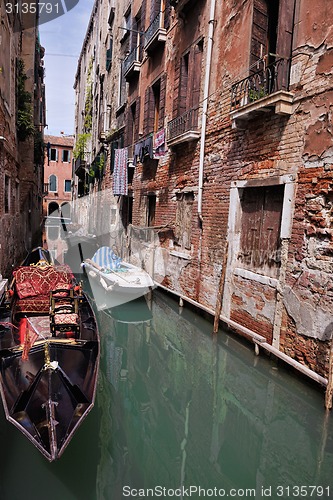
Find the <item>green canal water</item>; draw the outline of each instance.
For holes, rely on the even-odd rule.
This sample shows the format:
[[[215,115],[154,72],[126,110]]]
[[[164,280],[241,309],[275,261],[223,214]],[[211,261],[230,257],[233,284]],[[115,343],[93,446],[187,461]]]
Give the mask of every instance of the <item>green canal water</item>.
[[[0,500],[30,499],[41,500],[119,500],[125,498],[248,498],[333,498],[333,413],[327,414],[323,408],[323,393],[263,356],[255,356],[252,345],[243,342],[236,336],[221,332],[212,338],[212,324],[185,307],[181,312],[176,301],[155,291],[149,310],[145,302],[138,304],[129,303],[111,314],[98,313],[101,335],[102,356],[96,405],[79,430],[61,459],[51,464],[11,425],[5,421],[2,408],[0,415]]]

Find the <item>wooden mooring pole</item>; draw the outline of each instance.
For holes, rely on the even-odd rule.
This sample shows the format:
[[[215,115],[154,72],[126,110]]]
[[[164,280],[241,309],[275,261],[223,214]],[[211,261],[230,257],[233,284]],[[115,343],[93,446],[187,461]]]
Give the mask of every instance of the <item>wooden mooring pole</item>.
[[[226,242],[224,255],[221,274],[220,279],[217,297],[215,313],[213,332],[214,334],[218,332],[220,316],[221,314],[223,297],[224,293],[225,280],[227,263],[228,253],[228,242]]]
[[[328,411],[332,409],[333,388],[333,338],[331,341],[329,360],[329,366],[328,381],[326,389],[325,398],[325,407]]]

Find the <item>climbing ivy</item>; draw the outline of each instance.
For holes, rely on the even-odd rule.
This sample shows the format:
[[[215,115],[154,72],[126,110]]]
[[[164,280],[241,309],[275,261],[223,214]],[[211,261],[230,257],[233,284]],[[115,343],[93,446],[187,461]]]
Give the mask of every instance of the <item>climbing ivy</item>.
[[[24,141],[30,136],[34,135],[35,131],[33,117],[32,96],[29,92],[25,90],[25,84],[27,77],[24,71],[24,63],[22,59],[17,59],[17,113],[16,122],[18,141]]]
[[[92,77],[93,61],[91,58],[89,65],[87,75],[87,82],[85,98],[84,121],[84,129],[86,132],[90,132],[92,128],[92,119],[93,97],[93,84]]]
[[[86,152],[87,141],[91,138],[91,134],[89,133],[78,134],[73,152],[73,156],[75,160],[79,158],[84,159]]]

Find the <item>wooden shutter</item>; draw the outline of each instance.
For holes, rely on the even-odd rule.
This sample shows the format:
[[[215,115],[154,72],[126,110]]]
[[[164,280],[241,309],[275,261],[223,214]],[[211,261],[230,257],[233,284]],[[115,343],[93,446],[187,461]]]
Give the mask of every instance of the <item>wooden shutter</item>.
[[[288,90],[289,84],[289,77],[290,63],[289,58],[291,57],[292,49],[292,42],[294,26],[294,18],[295,0],[280,0],[277,41],[276,53],[286,59],[281,64],[281,69],[278,73],[278,88]]]
[[[166,76],[164,73],[161,77],[160,82],[160,96],[159,113],[158,128],[160,129],[164,127],[165,110],[166,92]]]
[[[147,86],[145,93],[144,114],[144,135],[145,135],[153,131],[154,123],[154,96],[153,91],[151,86],[149,86],[148,88]]]
[[[243,190],[242,205],[242,217],[241,230],[240,253],[240,260],[247,266],[259,267],[260,230],[263,206],[263,191],[261,187],[259,188],[248,188]]]
[[[134,132],[133,136],[134,138],[134,142],[138,142],[139,138],[140,124],[140,111],[141,99],[139,96],[136,100],[136,111],[134,125]]]
[[[161,5],[161,0],[152,0],[151,4],[150,19],[150,24],[154,20],[160,11]]]
[[[174,85],[173,106],[173,117],[175,118],[178,114],[179,103],[180,87],[180,72],[181,60],[178,59],[176,62],[175,67]]]
[[[244,189],[241,203],[242,207],[241,235],[240,244],[240,259],[247,267],[255,269],[268,265],[270,267],[278,264],[278,254],[280,247],[280,234],[282,211],[284,192],[284,185],[275,186],[246,188]]]
[[[261,248],[262,252],[261,265],[268,265],[269,267],[279,263],[280,235],[281,222],[284,191],[284,185],[280,185],[278,186],[271,186],[266,188],[264,192],[262,221],[260,238],[261,240]]]
[[[191,84],[192,89],[189,93],[191,101],[189,107],[194,108],[198,106],[200,101],[201,78],[202,68],[203,47],[202,43],[200,43],[195,45],[192,57],[190,61],[191,65],[189,72],[191,76],[192,83]]]
[[[164,27],[167,31],[168,30],[170,26],[171,10],[171,5],[170,0],[164,0]]]
[[[180,115],[185,112],[187,108],[186,104],[188,97],[188,78],[190,59],[190,53],[186,53],[181,59],[180,74],[179,88],[178,107],[178,114]]]
[[[253,72],[262,67],[257,67],[257,61],[263,56],[268,53],[268,6],[266,0],[254,0],[253,11],[252,35],[251,42],[250,68]]]

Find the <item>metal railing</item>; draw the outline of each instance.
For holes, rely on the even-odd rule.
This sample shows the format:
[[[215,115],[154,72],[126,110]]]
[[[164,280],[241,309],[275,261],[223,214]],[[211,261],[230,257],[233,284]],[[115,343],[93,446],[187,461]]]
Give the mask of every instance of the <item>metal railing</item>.
[[[150,25],[147,29],[144,35],[144,47],[146,48],[149,44],[159,29],[163,27],[162,24],[162,12],[159,12]]]
[[[172,140],[178,136],[190,131],[197,131],[198,125],[199,107],[196,107],[189,110],[183,114],[177,117],[168,123],[168,140]]]
[[[127,74],[131,67],[135,62],[139,62],[139,46],[137,46],[130,52],[124,60],[123,63],[123,74],[125,75]]]
[[[265,66],[262,60],[257,63],[263,66],[242,80],[232,85],[231,92],[231,109],[233,110],[246,105],[269,95],[280,90],[288,90],[289,86],[289,67],[290,63],[289,59],[281,58],[269,65]]]

